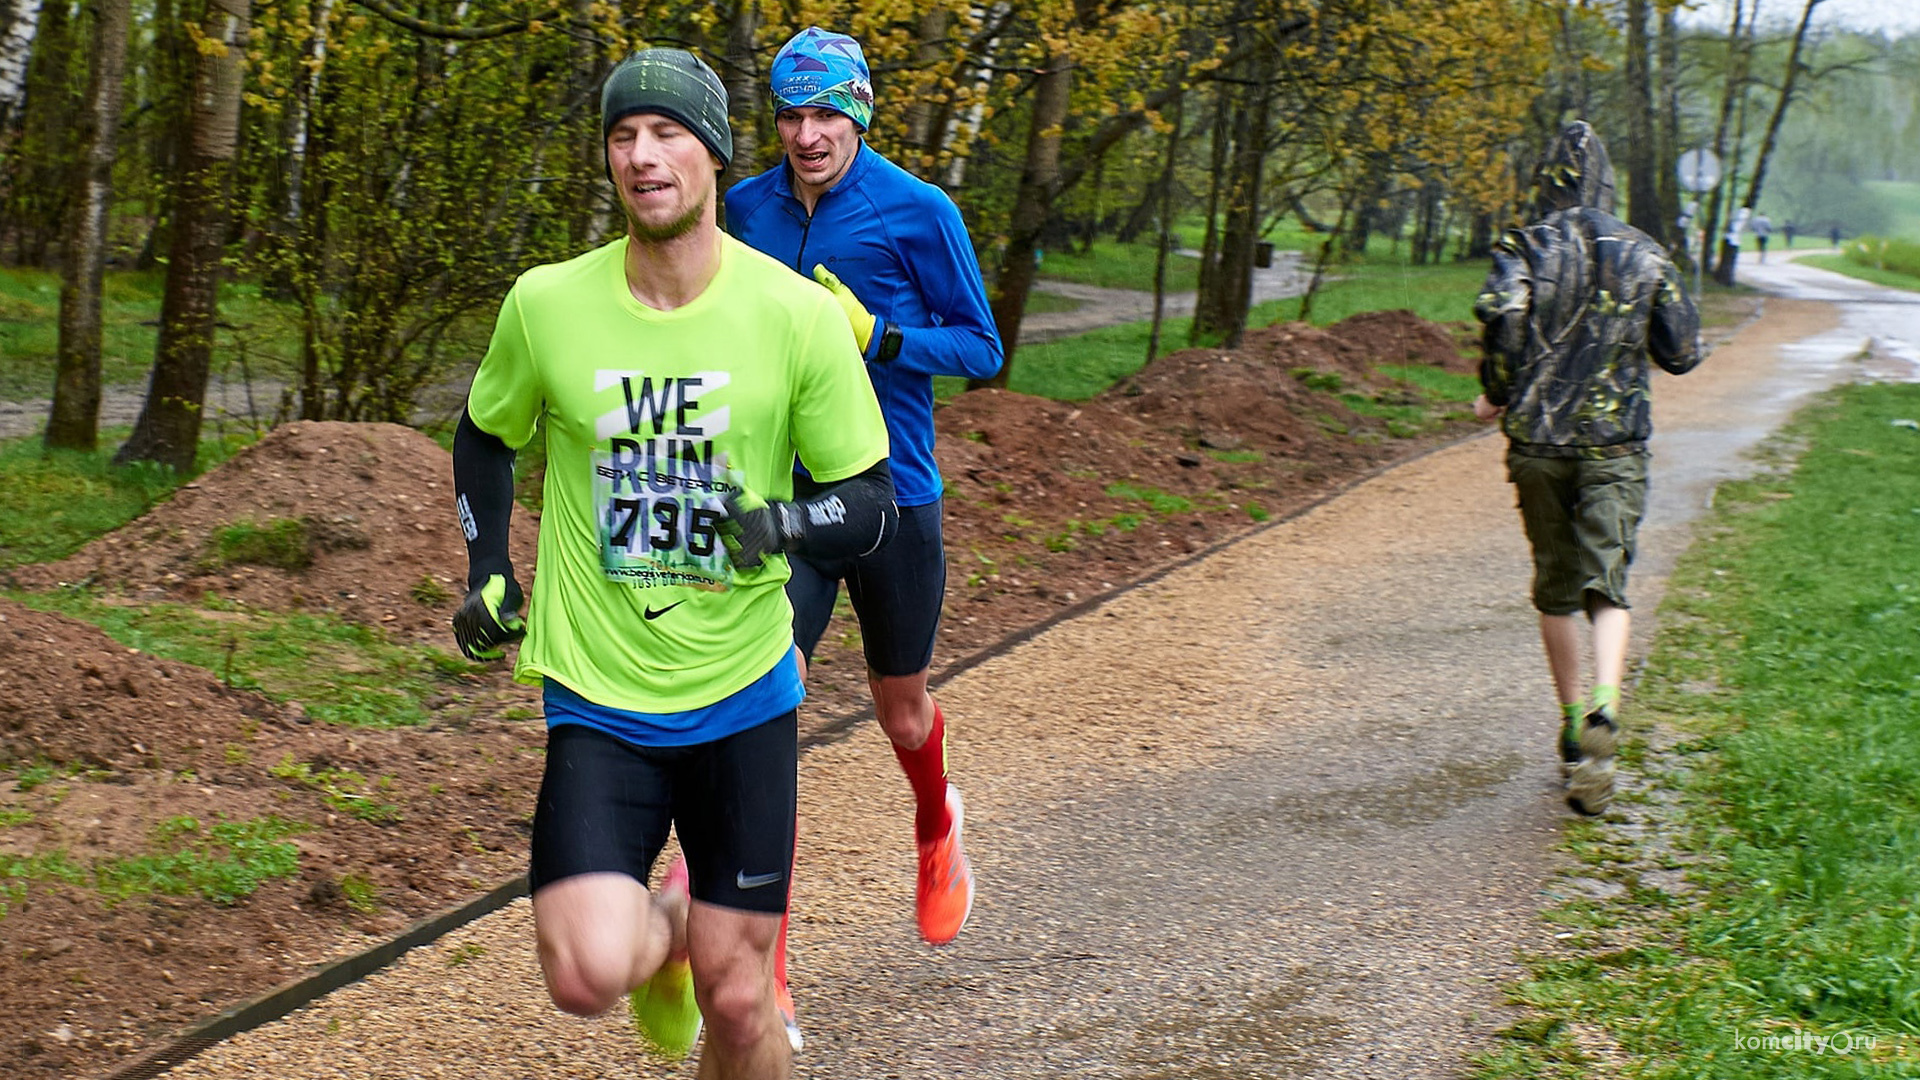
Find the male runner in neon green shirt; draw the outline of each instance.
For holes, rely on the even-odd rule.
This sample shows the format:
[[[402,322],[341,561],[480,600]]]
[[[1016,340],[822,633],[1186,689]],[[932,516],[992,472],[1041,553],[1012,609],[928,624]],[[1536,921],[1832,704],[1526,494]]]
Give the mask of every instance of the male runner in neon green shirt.
[[[626,237],[568,262],[530,269],[506,297],[453,447],[456,494],[470,553],[469,595],[454,624],[466,654],[487,660],[524,632],[515,676],[544,686],[549,733],[547,765],[534,822],[530,879],[541,963],[552,1000],[569,1013],[599,1014],[630,994],[642,1031],[669,1054],[690,1050],[703,1013],[708,1030],[702,1077],[787,1077],[791,1060],[768,973],[792,870],[797,706],[803,694],[793,646],[785,553],[838,557],[877,549],[896,526],[885,427],[845,316],[827,292],[716,230],[714,181],[732,153],[724,91],[710,68],[680,49],[639,52],[610,75],[601,103],[609,169],[629,221]],[[537,575],[526,620],[506,545],[515,449],[529,442],[544,418],[547,459]],[[644,887],[672,825],[686,857],[654,897]],[[791,501],[795,455],[827,488],[801,503]]]

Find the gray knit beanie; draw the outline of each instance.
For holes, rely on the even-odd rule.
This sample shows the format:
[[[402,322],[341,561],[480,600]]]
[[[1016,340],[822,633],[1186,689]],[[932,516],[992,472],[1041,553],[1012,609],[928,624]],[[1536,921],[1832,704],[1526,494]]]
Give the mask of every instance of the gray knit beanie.
[[[693,133],[727,167],[732,157],[732,137],[728,119],[728,101],[725,88],[714,70],[691,53],[681,49],[655,48],[637,52],[614,69],[603,86],[601,104],[603,140],[620,119],[638,113],[657,113],[676,121]]]

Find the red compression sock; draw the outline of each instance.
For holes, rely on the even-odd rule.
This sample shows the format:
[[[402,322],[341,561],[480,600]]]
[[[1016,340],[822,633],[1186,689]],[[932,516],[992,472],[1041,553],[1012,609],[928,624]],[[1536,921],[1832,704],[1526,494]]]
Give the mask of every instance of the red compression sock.
[[[916,803],[915,831],[917,840],[925,843],[943,835],[952,827],[946,801],[947,786],[946,737],[943,714],[936,702],[930,734],[921,747],[910,751],[895,743],[894,751],[913,791]]]

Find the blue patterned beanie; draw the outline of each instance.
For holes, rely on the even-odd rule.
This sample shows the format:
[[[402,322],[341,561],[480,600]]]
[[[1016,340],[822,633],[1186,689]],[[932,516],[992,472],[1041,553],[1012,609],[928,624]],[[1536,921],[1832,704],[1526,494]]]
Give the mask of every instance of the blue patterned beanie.
[[[873,110],[873,94],[870,72],[858,42],[846,35],[811,27],[794,36],[780,49],[771,66],[769,82],[773,108],[820,107],[832,109],[849,116],[863,132],[869,128]]]

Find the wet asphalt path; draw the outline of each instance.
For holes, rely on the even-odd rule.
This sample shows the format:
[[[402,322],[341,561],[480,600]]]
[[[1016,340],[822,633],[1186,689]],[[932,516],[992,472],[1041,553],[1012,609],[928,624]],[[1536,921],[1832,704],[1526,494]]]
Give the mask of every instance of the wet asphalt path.
[[[1515,950],[1543,942],[1537,911],[1566,886],[1554,847],[1564,820],[1551,748],[1556,717],[1525,594],[1527,555],[1494,437],[1479,437],[1392,470],[1325,504],[1062,625],[942,686],[981,892],[970,927],[952,947],[930,951],[913,938],[905,787],[877,729],[810,751],[802,761],[801,841],[793,938],[794,985],[810,1041],[795,1070],[800,1077],[1449,1078],[1508,1021],[1500,986],[1519,975]],[[523,902],[285,1020],[236,1038],[171,1074],[184,1077],[683,1076],[691,1070],[644,1061],[613,1017],[583,1024],[544,1006]],[[1813,390],[1861,371],[1848,303],[1783,299],[1686,378],[1657,380],[1655,497],[1634,585],[1641,648],[1665,577],[1716,481],[1748,470],[1743,455]]]

